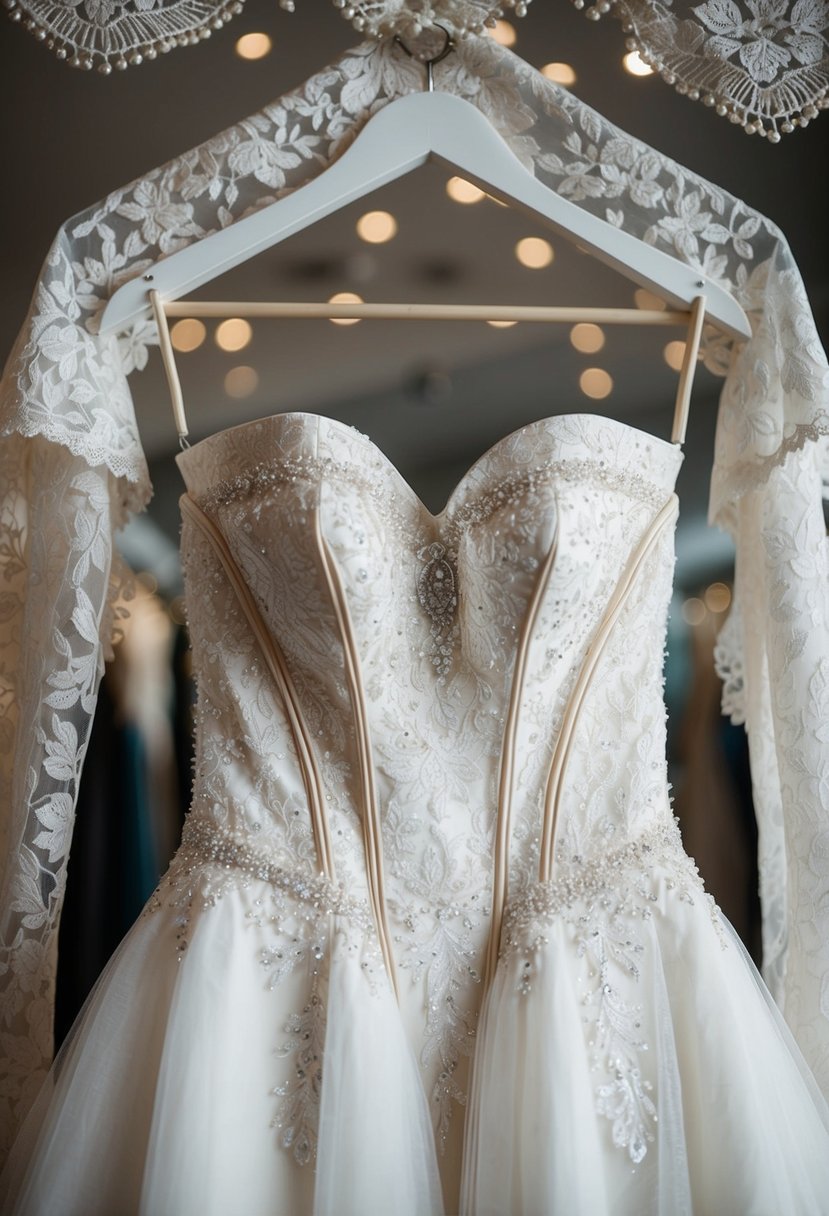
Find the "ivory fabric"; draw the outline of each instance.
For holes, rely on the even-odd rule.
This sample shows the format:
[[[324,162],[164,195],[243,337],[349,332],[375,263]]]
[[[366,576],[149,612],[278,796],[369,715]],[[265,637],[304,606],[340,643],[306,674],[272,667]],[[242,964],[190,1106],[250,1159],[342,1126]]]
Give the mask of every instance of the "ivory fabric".
[[[0,894],[0,971],[2,977],[0,1110],[6,1147],[38,1090],[52,1056],[51,1011],[56,940],[76,792],[103,660],[113,633],[119,571],[113,558],[112,533],[151,493],[126,376],[143,366],[157,335],[148,321],[119,339],[97,337],[97,318],[114,288],[158,259],[312,178],[337,156],[376,108],[422,85],[422,70],[389,42],[363,44],[261,112],[119,191],[63,227],[45,261],[30,310],[0,385],[2,512],[2,812],[3,879]],[[467,97],[492,121],[518,157],[548,184],[584,208],[675,255],[731,290],[751,315],[753,337],[735,348],[711,332],[705,334],[705,361],[725,376],[712,474],[711,519],[732,531],[738,552],[736,605],[719,648],[729,713],[747,722],[760,833],[765,977],[821,1086],[829,1086],[829,784],[826,780],[825,722],[829,720],[827,554],[820,493],[829,430],[827,365],[797,270],[780,231],[741,202],[638,142],[488,39],[469,38],[436,69],[437,86]]]
[[[813,120],[829,103],[829,55],[827,51],[827,7],[823,0],[682,0],[573,0],[591,21],[611,11],[622,22],[628,48],[638,50],[643,59],[680,93],[713,108],[716,113],[773,142]],[[208,37],[242,10],[242,0],[119,0],[103,5],[97,0],[83,0],[69,7],[47,0],[7,0],[8,13],[71,66],[107,75]],[[482,34],[506,12],[517,17],[525,16],[530,0],[356,0],[350,4],[334,0],[334,6],[365,37],[380,38],[396,34],[412,42],[437,27],[454,40]],[[296,0],[278,0],[282,8],[293,12]],[[303,4],[321,4],[324,0],[299,0]]]
[[[642,58],[682,95],[713,108],[717,114],[743,127],[748,134],[764,137],[775,143],[784,135],[806,126],[829,106],[829,57],[826,34],[829,9],[819,0],[669,0],[599,0],[595,3],[574,0],[574,5],[593,21],[609,11],[622,22],[628,48],[637,50]]]
[[[195,789],[181,850],[95,991],[24,1127],[0,1185],[4,1213],[295,1216],[582,1213],[587,1216],[723,1212],[820,1216],[829,1196],[829,1110],[754,968],[683,850],[668,798],[661,666],[673,566],[674,482],[683,456],[676,446],[597,415],[563,415],[532,424],[498,442],[461,479],[440,516],[432,516],[369,438],[324,417],[287,413],[214,435],[177,458],[185,480],[183,552],[198,691]],[[315,829],[307,791],[319,778],[325,831]],[[499,840],[504,839],[503,912],[497,912]]]

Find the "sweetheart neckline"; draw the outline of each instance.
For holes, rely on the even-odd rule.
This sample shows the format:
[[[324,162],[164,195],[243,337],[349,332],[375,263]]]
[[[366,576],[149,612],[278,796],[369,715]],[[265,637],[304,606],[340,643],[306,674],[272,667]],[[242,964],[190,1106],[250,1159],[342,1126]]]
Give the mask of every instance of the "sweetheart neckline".
[[[213,445],[218,447],[258,426],[271,427],[282,423],[322,423],[359,441],[369,449],[385,470],[398,481],[419,512],[438,525],[450,515],[455,504],[481,467],[493,459],[500,450],[519,437],[555,423],[579,422],[611,428],[623,434],[643,439],[658,446],[666,454],[681,462],[684,456],[681,446],[615,418],[593,413],[573,412],[547,416],[525,424],[499,437],[469,466],[456,482],[439,513],[433,513],[422,500],[415,489],[386,452],[368,435],[347,423],[329,416],[308,411],[286,411],[249,420],[213,433],[175,455],[175,460],[187,485],[186,467],[190,460]]]

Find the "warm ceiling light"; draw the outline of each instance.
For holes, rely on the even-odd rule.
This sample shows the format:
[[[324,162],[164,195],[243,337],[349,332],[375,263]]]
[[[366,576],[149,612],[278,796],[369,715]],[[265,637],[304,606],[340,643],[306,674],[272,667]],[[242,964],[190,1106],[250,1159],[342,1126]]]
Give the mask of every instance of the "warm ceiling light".
[[[638,51],[631,51],[623,57],[623,65],[626,71],[630,74],[641,77],[647,76],[653,74],[653,68],[648,65],[641,57]]]
[[[570,335],[570,342],[575,349],[582,353],[594,353],[602,349],[605,343],[605,334],[599,326],[591,323],[578,323],[571,328]]]
[[[391,213],[380,210],[367,212],[357,221],[356,230],[361,239],[369,243],[377,244],[389,241],[396,235],[398,229],[397,222]]]
[[[244,35],[237,40],[235,47],[236,54],[246,60],[258,60],[268,55],[272,48],[271,38],[267,34],[258,32]]]
[[[686,623],[691,626],[697,626],[701,624],[707,615],[707,611],[706,606],[702,600],[696,597],[692,597],[684,601],[682,608],[682,616]]]
[[[362,297],[357,294],[348,292],[339,292],[330,297],[328,302],[334,304],[348,304],[363,303]],[[332,322],[337,325],[353,325],[359,323],[360,318],[330,318]]]
[[[450,198],[459,203],[466,204],[476,203],[485,197],[485,193],[473,184],[460,177],[453,177],[446,183],[446,191]]]
[[[185,353],[195,350],[202,345],[206,336],[206,327],[200,320],[193,318],[185,318],[175,323],[172,327],[170,333],[172,345],[177,351]]]
[[[518,241],[515,247],[515,256],[524,267],[535,269],[541,269],[550,265],[554,259],[554,251],[549,242],[541,238],[529,237]]]
[[[216,344],[225,352],[235,352],[241,350],[250,343],[252,336],[252,327],[247,321],[241,318],[229,318],[219,324],[216,330],[215,337]]]
[[[579,386],[584,395],[595,400],[603,399],[610,395],[613,388],[613,381],[610,375],[602,369],[596,368],[588,368],[583,371],[579,379]]]
[[[572,66],[566,63],[560,62],[555,62],[544,65],[541,69],[542,74],[548,79],[558,84],[565,86],[572,86],[577,80],[576,74]]]
[[[731,593],[730,589],[726,584],[719,582],[715,582],[708,586],[704,594],[704,602],[707,609],[713,613],[719,614],[726,611],[731,602]]]
[[[239,365],[228,371],[224,379],[224,388],[226,395],[237,400],[248,397],[255,392],[259,384],[259,376],[254,368],[246,365]]]
[[[495,23],[494,27],[488,29],[489,35],[499,44],[506,47],[511,47],[516,43],[517,37],[517,33],[514,26],[508,21],[498,19]]]
[[[659,297],[645,289],[639,288],[634,293],[634,300],[638,309],[647,311],[650,310],[665,311],[667,307],[665,301]]]
[[[517,324],[517,322],[512,320],[488,320],[487,324],[495,328],[509,328]]]
[[[669,367],[676,371],[681,370],[686,349],[686,343],[681,340],[675,340],[666,344],[663,351],[663,356],[665,361]]]

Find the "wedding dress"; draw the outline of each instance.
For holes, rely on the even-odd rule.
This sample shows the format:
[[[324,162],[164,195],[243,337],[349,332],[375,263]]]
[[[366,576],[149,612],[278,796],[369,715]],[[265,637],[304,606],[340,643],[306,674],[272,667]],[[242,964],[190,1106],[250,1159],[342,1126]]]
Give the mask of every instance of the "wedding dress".
[[[5,1212],[89,1216],[243,1216],[485,1214],[815,1216],[829,1212],[829,1111],[757,972],[684,853],[670,807],[661,669],[671,582],[679,448],[621,423],[589,414],[545,418],[499,441],[463,476],[440,515],[433,517],[367,436],[321,416],[287,413],[217,434],[176,457],[185,482],[182,545],[198,695],[196,780],[182,845],[153,898],[105,972],[51,1073],[9,1161]]]

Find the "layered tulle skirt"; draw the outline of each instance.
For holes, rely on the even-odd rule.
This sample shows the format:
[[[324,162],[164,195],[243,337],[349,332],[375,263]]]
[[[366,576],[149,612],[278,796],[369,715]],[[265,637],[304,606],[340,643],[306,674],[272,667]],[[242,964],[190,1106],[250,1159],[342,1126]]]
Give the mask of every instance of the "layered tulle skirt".
[[[416,1053],[371,939],[344,916],[328,916],[325,943],[302,929],[302,916],[276,932],[263,913],[266,884],[240,883],[188,913],[187,950],[181,950],[181,912],[161,900],[134,927],[104,973],[58,1058],[3,1175],[3,1213],[49,1216],[427,1216],[463,1210],[465,1216],[822,1216],[829,1214],[829,1115],[797,1048],[738,939],[708,901],[658,867],[616,900],[580,891],[530,894],[505,925],[505,948],[481,1008],[467,1109],[462,1185],[436,1151]]]

